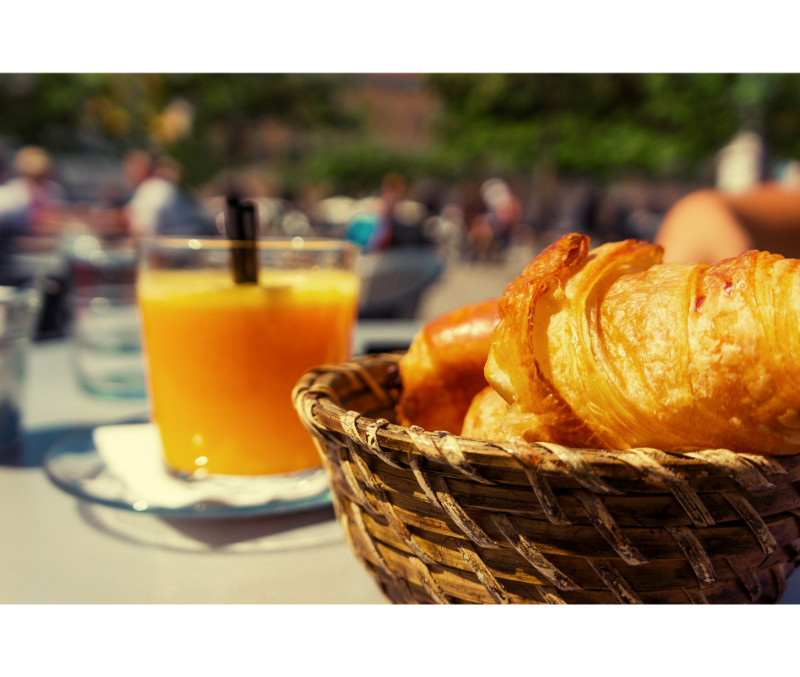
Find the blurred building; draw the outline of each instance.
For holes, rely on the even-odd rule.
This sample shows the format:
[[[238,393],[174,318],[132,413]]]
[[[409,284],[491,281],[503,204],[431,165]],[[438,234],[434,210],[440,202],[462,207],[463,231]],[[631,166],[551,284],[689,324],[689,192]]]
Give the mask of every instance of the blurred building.
[[[404,149],[420,149],[426,147],[433,139],[433,121],[438,105],[436,96],[426,88],[424,74],[355,74],[350,77],[351,87],[345,94],[347,105],[363,124],[362,134],[370,140]],[[244,147],[250,149],[253,161],[268,161],[302,153],[308,141],[309,131],[294,127],[273,117],[269,117],[241,131],[245,140]]]
[[[399,147],[410,148],[423,148],[432,141],[432,122],[437,109],[437,100],[433,93],[426,88],[424,75],[416,74],[366,74],[353,77],[355,85],[351,100],[366,114],[366,132],[370,137],[384,141]]]

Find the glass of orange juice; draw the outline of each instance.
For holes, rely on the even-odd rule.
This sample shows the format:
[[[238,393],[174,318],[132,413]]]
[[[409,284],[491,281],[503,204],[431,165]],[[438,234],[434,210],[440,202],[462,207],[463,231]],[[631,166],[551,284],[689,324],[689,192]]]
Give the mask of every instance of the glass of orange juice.
[[[156,238],[142,241],[137,288],[142,327],[151,418],[158,427],[167,466],[179,476],[201,478],[210,475],[275,476],[309,470],[322,464],[308,432],[301,425],[291,402],[292,387],[306,370],[322,364],[344,361],[350,354],[360,281],[354,270],[359,248],[345,241],[316,239],[264,240],[249,244],[256,250],[257,282],[236,283],[231,265],[233,251],[244,244],[229,240],[171,239]]]

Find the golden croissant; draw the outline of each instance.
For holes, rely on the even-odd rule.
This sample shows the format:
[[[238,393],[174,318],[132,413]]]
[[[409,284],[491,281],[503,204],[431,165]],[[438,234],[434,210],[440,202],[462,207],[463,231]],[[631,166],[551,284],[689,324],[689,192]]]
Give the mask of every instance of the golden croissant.
[[[465,415],[475,395],[488,385],[483,373],[492,332],[499,320],[497,299],[490,299],[453,310],[429,322],[416,334],[407,352],[398,364],[403,387],[398,404],[398,419],[402,426],[417,425],[430,430],[440,430],[458,434],[461,430]]]
[[[672,450],[714,448],[770,454],[794,454],[800,449],[800,261],[753,250],[714,265],[661,264],[662,250],[656,245],[634,240],[604,244],[590,251],[588,237],[571,233],[539,254],[506,289],[499,302],[500,321],[492,335],[484,372],[490,386],[475,397],[465,419],[462,435],[479,438],[553,442],[576,447],[611,448],[653,447]]]

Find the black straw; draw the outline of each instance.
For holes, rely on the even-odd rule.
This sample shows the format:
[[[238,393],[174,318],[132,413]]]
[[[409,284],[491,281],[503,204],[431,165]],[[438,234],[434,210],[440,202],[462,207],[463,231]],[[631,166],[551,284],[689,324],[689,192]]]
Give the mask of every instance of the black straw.
[[[258,254],[256,245],[258,232],[256,212],[256,207],[254,203],[240,201],[238,197],[232,195],[227,198],[227,206],[225,222],[226,237],[233,242],[231,250],[231,263],[234,279],[237,284],[258,283]]]

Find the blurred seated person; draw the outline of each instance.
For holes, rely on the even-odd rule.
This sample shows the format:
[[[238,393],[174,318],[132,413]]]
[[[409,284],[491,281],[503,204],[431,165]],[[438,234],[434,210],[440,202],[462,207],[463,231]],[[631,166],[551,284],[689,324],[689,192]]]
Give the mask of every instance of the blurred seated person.
[[[687,195],[674,204],[665,215],[656,234],[655,242],[664,248],[664,262],[695,263],[714,263],[752,249],[777,253],[789,258],[800,258],[800,188],[767,182],[734,194],[706,188]]]
[[[127,207],[127,214],[130,234],[135,237],[144,237],[160,235],[208,236],[220,235],[216,225],[180,187],[180,165],[170,158],[163,158],[157,162],[149,153],[142,151],[132,151],[123,160],[123,174],[134,190]]]
[[[368,198],[357,203],[354,213],[347,223],[345,231],[346,239],[359,245],[365,253],[382,251],[387,248],[392,236],[392,232],[386,221],[382,216],[378,202],[374,199]]]
[[[425,207],[420,203],[409,199],[405,199],[398,202],[389,218],[391,223],[391,238],[388,247],[410,247],[431,246],[433,242],[424,229],[424,223],[428,215]]]
[[[21,237],[48,234],[53,230],[54,214],[66,200],[65,190],[53,178],[53,162],[48,153],[38,146],[26,146],[19,150],[14,157],[12,168],[13,176],[0,187],[0,232],[5,237]]]
[[[486,209],[486,214],[493,232],[492,244],[495,255],[501,255],[508,249],[515,231],[520,225],[522,218],[521,204],[506,182],[500,179],[495,178],[485,181],[481,189]]]
[[[94,234],[107,239],[123,238],[128,237],[127,197],[122,189],[115,184],[109,183],[99,189],[96,201],[91,205],[87,219]]]
[[[470,260],[475,261],[486,261],[491,258],[494,245],[494,233],[490,219],[487,214],[478,214],[469,225],[467,235],[467,240],[470,248],[469,255]]]

